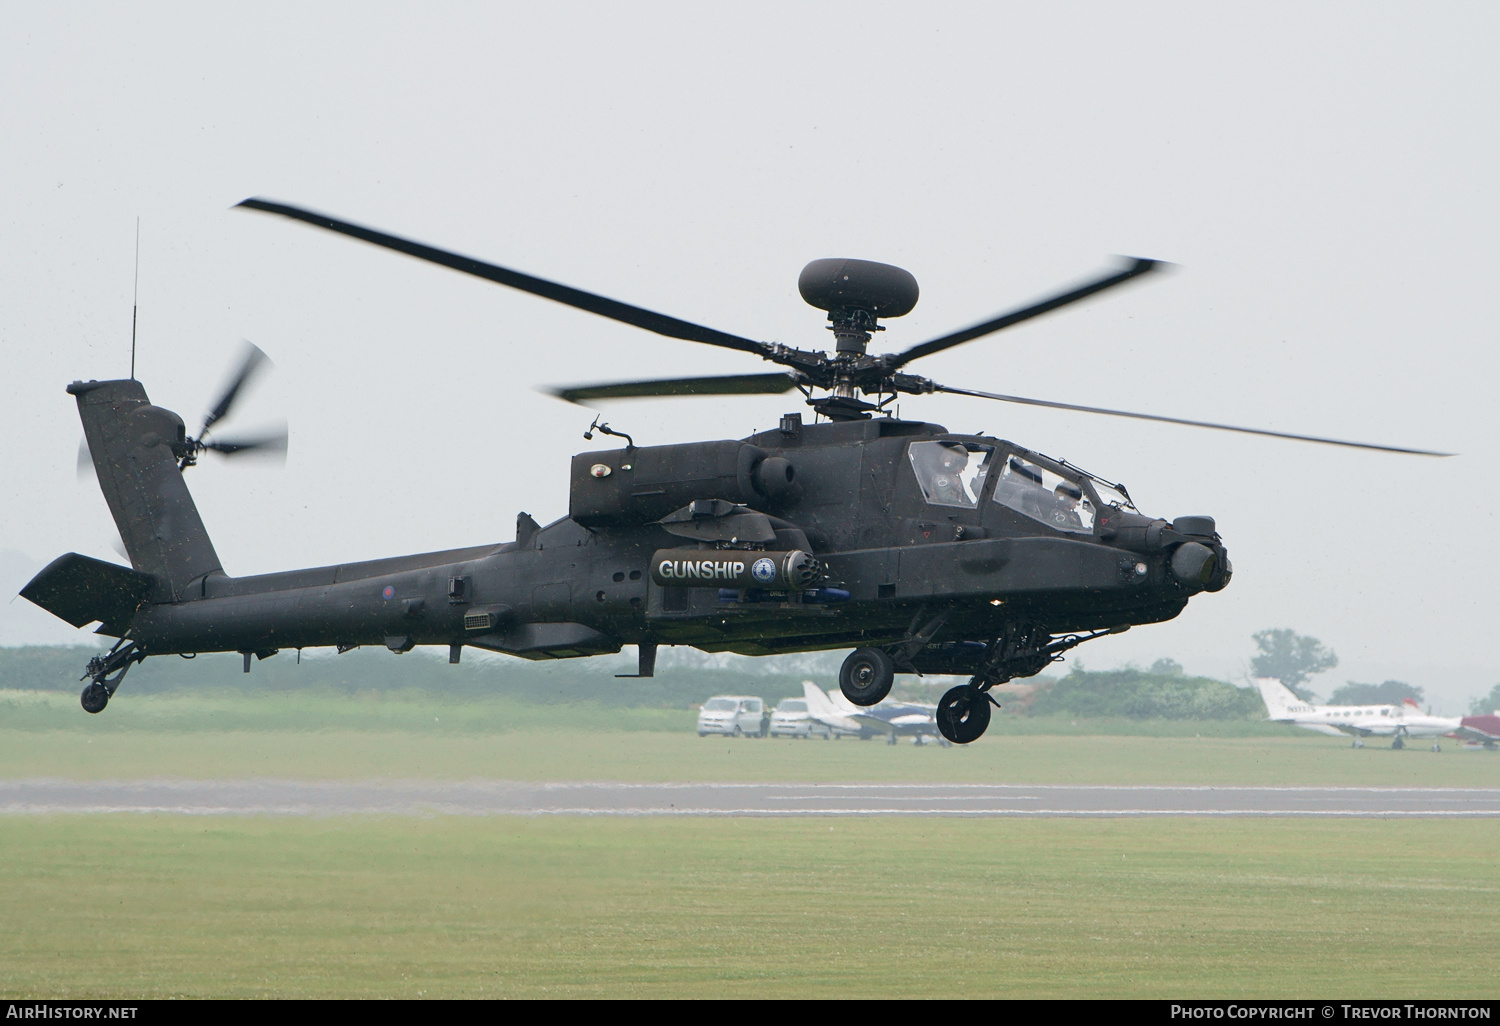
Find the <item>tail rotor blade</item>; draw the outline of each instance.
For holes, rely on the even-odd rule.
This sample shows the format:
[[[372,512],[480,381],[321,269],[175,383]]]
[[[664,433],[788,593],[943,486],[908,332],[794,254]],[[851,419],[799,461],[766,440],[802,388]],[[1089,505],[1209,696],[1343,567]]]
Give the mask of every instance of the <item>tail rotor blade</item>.
[[[88,444],[86,436],[82,436],[80,440],[78,449],[76,469],[77,477],[80,482],[98,477],[96,471]]]
[[[272,458],[278,462],[284,461],[286,456],[289,436],[287,431],[284,427],[276,431],[258,436],[245,436],[229,439],[216,439],[201,443],[203,448],[223,456],[259,455]]]
[[[259,371],[271,362],[265,353],[252,343],[245,341],[246,351],[238,371],[207,416],[199,433],[200,437],[214,424],[223,419],[230,413],[242,390]]]

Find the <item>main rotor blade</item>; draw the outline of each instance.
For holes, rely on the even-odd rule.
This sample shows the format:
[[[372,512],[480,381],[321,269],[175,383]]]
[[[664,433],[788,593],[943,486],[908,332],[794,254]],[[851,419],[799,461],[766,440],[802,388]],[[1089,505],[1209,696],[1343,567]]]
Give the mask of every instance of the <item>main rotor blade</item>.
[[[914,360],[998,331],[1089,297],[1170,264],[1143,258],[1128,258],[1132,262],[1121,271],[1023,308],[915,346],[895,356],[889,366],[894,370]]]
[[[241,202],[238,206],[277,214],[393,250],[669,337],[719,346],[766,356],[773,351],[768,344],[733,335],[479,260],[339,220],[308,210],[251,197]]]
[[[1450,457],[1456,454],[1401,447],[1363,443],[1313,436],[1234,426],[1217,423],[1101,408],[985,392],[939,385],[934,385],[933,391],[971,396],[1013,403],[1079,412],[1083,412],[1212,429],[1339,446],[1415,455],[1438,457]]]
[[[245,341],[246,351],[240,369],[207,416],[199,433],[200,437],[214,424],[228,415],[245,385],[262,367],[270,362],[265,353],[252,343]]]
[[[796,380],[786,372],[761,374],[650,380],[543,389],[547,393],[570,402],[584,404],[591,400],[662,396],[780,394],[796,388]]]

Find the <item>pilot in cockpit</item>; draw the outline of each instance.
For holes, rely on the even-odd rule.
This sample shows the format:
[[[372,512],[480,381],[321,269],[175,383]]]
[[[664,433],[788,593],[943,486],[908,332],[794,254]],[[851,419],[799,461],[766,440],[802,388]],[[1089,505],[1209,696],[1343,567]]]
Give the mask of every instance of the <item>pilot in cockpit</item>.
[[[943,504],[973,506],[975,501],[969,496],[962,477],[968,462],[968,453],[962,446],[942,445],[940,449],[939,466],[931,479],[931,501]]]
[[[1064,529],[1082,529],[1083,522],[1078,510],[1082,495],[1081,489],[1070,482],[1063,481],[1053,489],[1053,507],[1050,514],[1050,519],[1054,525]]]

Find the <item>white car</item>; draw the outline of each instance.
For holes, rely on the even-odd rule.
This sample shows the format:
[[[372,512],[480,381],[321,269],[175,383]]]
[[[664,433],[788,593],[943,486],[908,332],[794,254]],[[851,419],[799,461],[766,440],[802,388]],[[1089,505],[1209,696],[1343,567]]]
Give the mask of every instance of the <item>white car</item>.
[[[773,711],[770,722],[769,733],[771,737],[782,737],[805,738],[813,736],[819,736],[826,740],[833,736],[833,729],[814,718],[811,714],[806,699],[798,698],[788,698],[781,701]]]
[[[763,699],[753,696],[716,696],[706,701],[698,716],[697,730],[700,737],[716,734],[738,737],[743,736],[765,737],[768,731],[770,718],[766,713]]]

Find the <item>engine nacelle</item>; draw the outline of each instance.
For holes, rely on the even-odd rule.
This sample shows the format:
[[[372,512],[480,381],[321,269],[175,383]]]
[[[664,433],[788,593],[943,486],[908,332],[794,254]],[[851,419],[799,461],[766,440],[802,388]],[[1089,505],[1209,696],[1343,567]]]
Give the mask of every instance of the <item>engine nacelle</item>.
[[[569,517],[587,527],[652,523],[698,499],[720,499],[758,509],[796,504],[795,471],[791,464],[759,447],[739,441],[727,440],[674,445],[648,446],[579,454],[572,458]]]

